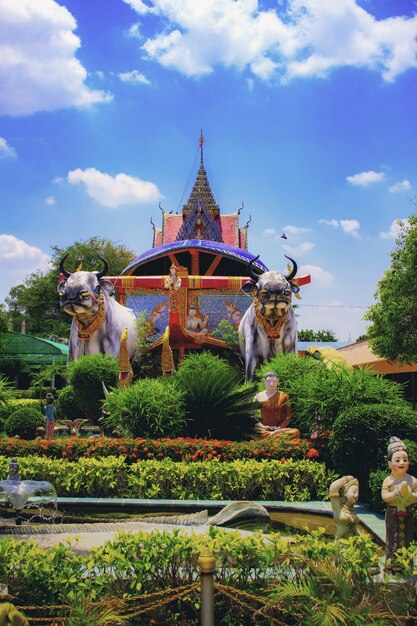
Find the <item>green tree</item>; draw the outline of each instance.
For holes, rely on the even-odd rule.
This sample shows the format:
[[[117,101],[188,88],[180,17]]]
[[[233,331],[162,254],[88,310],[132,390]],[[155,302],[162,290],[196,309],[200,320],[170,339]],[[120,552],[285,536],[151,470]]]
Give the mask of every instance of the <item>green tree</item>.
[[[56,245],[52,247],[51,268],[45,272],[38,271],[28,275],[23,283],[12,288],[6,300],[13,322],[14,328],[19,328],[22,320],[26,320],[26,333],[43,337],[54,335],[61,337],[68,336],[71,319],[68,315],[60,311],[58,299],[56,290],[59,278],[59,262],[68,253],[65,263],[66,270],[75,271],[82,263],[82,268],[88,271],[100,269],[102,265],[98,254],[107,260],[109,267],[109,275],[119,275],[135,256],[134,252],[123,245],[96,236],[84,241],[79,241],[66,248],[62,248]],[[0,328],[2,323],[2,318],[0,309]]]
[[[371,306],[364,317],[371,322],[368,332],[372,349],[378,356],[391,360],[396,360],[402,362],[415,362],[417,358],[417,276],[416,272],[417,262],[417,215],[411,215],[406,222],[399,222],[400,230],[394,250],[390,254],[391,264],[380,281],[375,293],[376,303]]]
[[[0,332],[5,331],[7,331],[8,323],[8,316],[6,311],[4,305],[0,303]]]
[[[298,340],[305,342],[314,342],[318,341],[323,342],[334,342],[339,341],[335,334],[333,330],[327,329],[315,331],[308,329],[298,331]]]

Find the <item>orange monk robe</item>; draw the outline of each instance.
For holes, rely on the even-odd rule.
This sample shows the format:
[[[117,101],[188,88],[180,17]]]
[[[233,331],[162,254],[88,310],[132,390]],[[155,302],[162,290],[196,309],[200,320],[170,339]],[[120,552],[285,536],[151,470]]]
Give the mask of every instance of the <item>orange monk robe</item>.
[[[290,436],[299,437],[300,434],[297,428],[287,428],[291,420],[291,408],[288,395],[277,390],[276,393],[267,400],[260,403],[261,421],[258,425],[258,432],[262,438],[273,438],[279,436]],[[263,426],[270,427],[263,430]],[[271,430],[273,428],[278,430]]]

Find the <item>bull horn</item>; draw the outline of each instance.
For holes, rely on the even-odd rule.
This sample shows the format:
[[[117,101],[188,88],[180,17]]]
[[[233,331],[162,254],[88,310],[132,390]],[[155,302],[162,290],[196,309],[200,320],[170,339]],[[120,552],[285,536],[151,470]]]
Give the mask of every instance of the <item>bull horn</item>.
[[[71,276],[71,273],[66,270],[64,266],[64,263],[68,256],[68,252],[61,260],[59,266],[59,267],[61,274],[68,278]]]
[[[298,269],[297,264],[294,260],[286,255],[284,256],[292,263],[293,267],[292,271],[286,276],[285,277],[288,282],[294,278],[296,274]]]
[[[252,268],[253,263],[259,259],[260,255],[258,255],[250,261],[248,265],[248,271],[249,275],[253,281],[257,282],[259,277],[263,272],[259,273],[256,273]]]
[[[98,272],[96,272],[97,278],[100,279],[107,274],[109,268],[108,265],[107,261],[100,255],[98,255],[104,266],[102,270]]]

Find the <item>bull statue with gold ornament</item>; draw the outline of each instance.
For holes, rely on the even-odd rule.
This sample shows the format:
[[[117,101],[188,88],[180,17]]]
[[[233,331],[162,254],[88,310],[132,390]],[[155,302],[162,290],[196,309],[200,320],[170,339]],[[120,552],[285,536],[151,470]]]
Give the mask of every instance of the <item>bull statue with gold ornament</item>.
[[[115,358],[119,358],[122,334],[127,328],[126,348],[129,359],[133,357],[137,340],[137,331],[136,318],[133,311],[117,302],[114,298],[115,288],[113,283],[108,279],[104,277],[108,270],[108,263],[100,256],[103,266],[101,270],[92,272],[82,271],[67,272],[64,263],[68,255],[60,261],[60,270],[63,277],[60,281],[57,289],[59,296],[60,307],[73,318],[70,334],[69,351],[69,360],[75,360],[85,355],[96,354],[110,354]]]
[[[251,281],[244,284],[242,288],[245,293],[254,293],[254,300],[243,316],[238,329],[241,352],[245,360],[245,372],[246,380],[253,380],[256,366],[270,359],[277,353],[295,353],[297,349],[297,323],[292,303],[292,294],[299,298],[299,287],[310,282],[310,276],[296,277],[297,271],[297,264],[292,258],[286,257],[292,265],[287,274],[275,271],[267,271],[260,273],[254,272],[253,263],[260,257],[255,257],[248,263],[248,271]]]

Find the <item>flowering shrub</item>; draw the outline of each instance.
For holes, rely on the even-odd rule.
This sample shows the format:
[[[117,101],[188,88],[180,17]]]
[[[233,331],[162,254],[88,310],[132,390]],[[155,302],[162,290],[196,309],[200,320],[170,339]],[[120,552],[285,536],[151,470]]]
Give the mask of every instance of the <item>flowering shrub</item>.
[[[256,461],[251,459],[222,462],[216,459],[198,463],[176,462],[170,459],[141,461],[131,465],[125,463],[124,457],[82,458],[75,462],[59,459],[36,457],[19,458],[21,479],[32,480],[47,480],[52,482],[59,496],[80,497],[99,497],[191,499],[230,500],[270,500],[305,501],[326,498],[329,485],[335,477],[334,473],[326,469],[324,464],[310,461],[289,459]],[[7,473],[9,461],[6,457],[0,457],[0,476]]]
[[[272,441],[259,440],[243,442],[237,442],[222,440],[210,440],[189,438],[135,439],[130,438],[114,439],[103,437],[92,439],[74,437],[70,438],[59,438],[49,441],[44,440],[26,441],[11,439],[0,440],[0,455],[11,457],[19,457],[31,455],[47,456],[53,458],[62,458],[73,461],[83,457],[102,457],[123,455],[127,463],[134,463],[139,460],[158,459],[168,458],[177,461],[185,461],[192,462],[208,460],[216,458],[222,461],[229,461],[241,459],[252,459],[261,460],[289,458],[298,459],[315,459],[319,456],[317,450],[311,447],[307,441],[299,439],[284,439]]]

